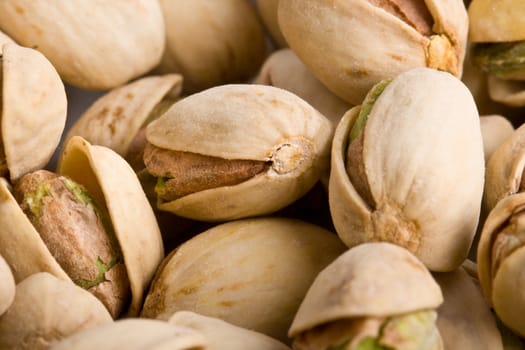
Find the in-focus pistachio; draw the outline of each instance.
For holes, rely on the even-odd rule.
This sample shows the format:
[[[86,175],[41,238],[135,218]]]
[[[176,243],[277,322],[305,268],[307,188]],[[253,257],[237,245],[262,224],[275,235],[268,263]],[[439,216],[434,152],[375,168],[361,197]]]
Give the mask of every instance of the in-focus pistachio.
[[[0,289],[0,316],[5,312],[14,300],[15,292],[15,281],[12,273],[7,263],[4,258],[0,254],[0,282],[1,280]]]

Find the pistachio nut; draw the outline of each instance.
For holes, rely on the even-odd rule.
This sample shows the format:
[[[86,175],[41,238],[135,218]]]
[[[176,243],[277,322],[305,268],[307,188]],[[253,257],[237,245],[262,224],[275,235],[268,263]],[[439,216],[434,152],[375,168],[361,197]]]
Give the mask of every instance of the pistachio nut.
[[[396,349],[443,349],[442,341],[436,325],[436,309],[443,301],[440,288],[424,265],[406,249],[389,243],[378,242],[363,244],[350,249],[338,257],[318,274],[308,291],[297,312],[288,334],[294,338],[293,348],[298,350],[305,349]]]
[[[269,217],[238,220],[218,225],[190,239],[166,257],[160,268],[147,295],[141,316],[151,318],[168,319],[177,311],[186,310],[221,319],[232,324],[268,335],[287,343],[286,332],[301,301],[318,272],[347,249],[333,233],[317,226],[296,220]]]
[[[489,302],[502,322],[512,330],[520,335],[525,337],[525,296],[522,292],[524,285],[522,277],[523,267],[525,239],[523,234],[525,225],[525,193],[519,193],[503,197],[490,212],[484,224],[477,251],[478,273],[483,292]]]
[[[0,48],[6,43],[15,43],[11,38],[1,31],[0,32]]]
[[[146,128],[146,145],[144,153],[144,161],[147,171],[156,179],[157,207],[183,217],[205,221],[222,221],[275,212],[296,200],[308,191],[328,168],[329,150],[333,129],[330,121],[296,95],[279,88],[261,85],[235,84],[215,87],[187,97],[177,102],[159,118],[151,122]]]
[[[427,67],[448,71],[457,76],[461,76],[463,61],[465,56],[468,30],[468,15],[462,0],[389,1],[365,0],[291,0],[279,2],[278,15],[280,27],[287,42],[316,77],[337,95],[352,104],[359,104],[373,85],[384,79],[392,78],[407,70],[418,67]]]
[[[503,116],[499,115],[486,115],[480,117],[480,122],[483,141],[485,163],[487,164],[490,158],[497,148],[513,135],[514,128],[511,122]]]
[[[265,45],[264,30],[253,4],[245,0],[226,0],[218,1],[196,0],[191,1],[181,0],[160,0],[163,15],[166,26],[166,47],[161,61],[156,70],[161,73],[181,73],[184,77],[184,92],[192,93],[219,85],[244,82],[256,74],[265,56]]]
[[[252,83],[259,84],[270,85],[290,91],[305,100],[330,120],[335,127],[346,111],[352,106],[335,95],[322,84],[307,68],[291,49],[282,49],[272,53],[267,59],[263,65],[258,75]]]
[[[205,350],[243,350],[247,349],[256,350],[289,350],[290,348],[278,341],[270,337],[260,333],[233,325],[217,318],[202,315],[189,311],[178,311],[167,321],[175,325],[192,329],[203,335],[208,344]]]
[[[176,326],[163,321],[134,318],[120,319],[112,323],[90,328],[76,333],[54,344],[49,350],[67,350],[71,349],[80,350],[88,350],[92,349],[111,350],[125,349],[132,350],[140,350],[144,349],[153,350],[203,350],[208,349],[207,344],[203,336],[196,332],[188,328]]]
[[[258,12],[268,33],[269,33],[274,45],[280,48],[287,47],[286,39],[284,37],[279,27],[278,18],[278,0],[257,0],[256,3]]]
[[[0,282],[1,280],[0,289],[0,316],[7,310],[12,303],[14,299],[15,293],[15,281],[12,273],[7,263],[4,258],[0,254]]]
[[[88,292],[70,282],[59,279],[48,273],[42,272],[33,274],[17,284],[14,301],[5,314],[0,317],[0,349],[23,349],[34,350],[47,349],[55,342],[76,332],[103,324],[112,323],[112,318],[100,301]]]
[[[471,94],[461,81],[448,73],[426,68],[417,68],[401,74],[393,80],[380,83],[372,89],[363,104],[348,111],[337,127],[332,146],[332,162],[329,187],[330,209],[337,233],[349,248],[367,241],[386,241],[404,246],[421,259],[428,268],[434,271],[449,271],[458,267],[466,258],[474,236],[479,218],[484,179],[483,146],[478,113]]]
[[[507,80],[501,79],[493,75],[489,75],[487,79],[487,87],[489,96],[492,100],[503,104],[508,106],[515,107],[521,107],[525,106],[525,81]]]
[[[86,89],[109,89],[122,84],[149,71],[159,62],[165,45],[164,26],[161,9],[158,1],[144,0],[129,1],[125,0],[117,0],[109,2],[102,0],[80,0],[63,2],[22,0],[8,0],[0,3],[0,28],[21,45],[28,47],[35,47],[51,61],[63,79],[72,85]]]
[[[496,321],[482,292],[478,281],[471,277],[464,268],[461,267],[451,272],[441,273],[434,273],[433,276],[442,290],[444,302],[438,309],[437,325],[442,337],[445,349],[468,349],[491,350],[503,350],[502,339]]]
[[[47,59],[36,50],[19,46],[13,43],[6,43],[0,47],[0,118],[1,127],[0,138],[0,176],[7,177],[14,181],[24,174],[30,171],[43,168],[51,158],[58,145],[65,126],[67,105],[66,96],[64,86],[55,69]]]

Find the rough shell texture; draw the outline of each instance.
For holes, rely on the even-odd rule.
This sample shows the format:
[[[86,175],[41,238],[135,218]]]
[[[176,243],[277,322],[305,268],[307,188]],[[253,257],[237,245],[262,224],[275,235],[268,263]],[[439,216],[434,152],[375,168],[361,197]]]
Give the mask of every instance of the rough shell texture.
[[[88,292],[70,282],[58,279],[50,274],[42,272],[30,276],[18,284],[16,288],[15,300],[6,313],[0,317],[0,349],[26,349],[31,350],[48,349],[52,343],[78,331],[99,325],[113,322],[112,318],[101,302]]]
[[[178,311],[169,320],[169,322],[178,326],[187,327],[195,330],[204,336],[208,344],[205,350],[243,350],[247,349],[256,350],[289,350],[289,347],[278,341],[266,335],[236,326],[216,318],[204,316],[190,311]]]
[[[331,321],[356,317],[369,316],[383,317],[401,314],[426,309],[436,309],[443,301],[441,291],[431,274],[417,258],[404,248],[388,243],[366,243],[353,248],[341,255],[319,273],[309,289],[294,319],[289,331],[289,336],[293,337],[304,331]]]
[[[184,90],[189,93],[195,92],[218,85],[245,81],[255,75],[265,57],[265,43],[263,27],[252,4],[245,0],[227,0],[219,1],[195,0],[191,1],[181,0],[160,0],[166,26],[166,48],[158,70],[163,73],[181,73],[185,78]]]
[[[165,42],[162,14],[158,1],[144,0],[117,0],[109,2],[102,0],[82,0],[62,2],[50,1],[10,0],[0,2],[0,28],[8,34],[21,45],[29,47],[37,47],[54,65],[64,80],[73,85],[87,89],[109,89],[147,72],[159,62]]]
[[[478,113],[471,94],[461,82],[450,74],[426,68],[419,68],[401,74],[389,84],[374,104],[364,128],[363,153],[364,169],[375,205],[373,209],[361,197],[350,180],[345,168],[346,147],[351,127],[360,109],[356,107],[350,110],[343,118],[337,128],[332,147],[332,163],[329,187],[330,209],[336,230],[344,242],[350,247],[369,241],[388,241],[405,246],[421,259],[429,269],[436,271],[449,271],[455,269],[466,259],[478,222],[484,179],[484,165],[482,140]]]
[[[98,203],[105,203],[112,221],[113,226],[123,254],[132,293],[132,300],[128,313],[132,316],[138,313],[143,299],[143,295],[164,255],[163,242],[155,216],[146,196],[133,170],[123,158],[107,147],[92,145],[80,137],[76,136],[69,141],[61,156],[58,172],[71,178],[78,183],[83,184]]]
[[[512,107],[521,107],[525,106],[525,84],[523,81],[511,80],[503,80],[489,74],[487,83],[488,91],[490,98],[495,101]]]
[[[189,152],[226,159],[238,159],[272,161],[272,166],[269,170],[235,186],[225,186],[197,192],[169,202],[159,201],[158,208],[181,216],[204,221],[228,220],[270,213],[282,208],[297,199],[311,188],[328,167],[329,151],[333,128],[329,120],[296,95],[279,88],[260,85],[244,85],[240,84],[215,87],[180,100],[159,118],[149,124],[146,130],[146,139],[152,144],[163,149]]]
[[[452,272],[432,274],[443,292],[444,302],[438,309],[437,325],[442,336],[445,349],[468,349],[491,350],[503,350],[502,340],[494,317],[477,281],[468,274],[462,267]]]
[[[3,146],[10,177],[13,181],[30,171],[43,168],[51,158],[60,140],[65,124],[66,118],[67,102],[64,86],[54,67],[42,54],[35,50],[8,43],[0,47],[0,53],[2,57],[2,82],[2,99],[0,117]]]
[[[501,115],[486,115],[480,117],[480,121],[482,136],[483,137],[484,151],[485,162],[487,163],[494,152],[498,147],[511,137],[514,131],[514,127],[510,121]]]
[[[186,310],[222,319],[235,325],[266,334],[287,343],[286,332],[301,301],[318,272],[345,250],[344,246],[335,235],[319,227],[295,220],[274,218],[261,218],[240,220],[219,225],[193,238],[181,246],[166,258],[153,283],[144,305],[142,316],[154,318],[168,319],[175,311]]]
[[[256,3],[258,11],[265,26],[270,35],[274,42],[277,47],[286,47],[287,45],[286,41],[279,27],[278,18],[278,0],[257,0]]]
[[[490,0],[473,0],[469,6],[468,10],[469,22],[469,39],[473,42],[493,42],[516,41],[525,39],[525,2],[518,0],[500,0],[496,1]]]
[[[148,76],[112,90],[95,101],[76,121],[69,130],[66,139],[67,140],[76,135],[82,137],[92,144],[105,146],[113,150],[122,156],[126,154],[133,139],[141,127],[143,127],[154,107],[167,95],[175,97],[180,94],[182,87],[182,76],[175,74],[168,74],[163,76]]]
[[[15,281],[12,273],[7,263],[4,258],[0,254],[0,282],[1,280],[0,289],[0,316],[5,312],[14,300],[15,292]]]
[[[279,2],[279,22],[281,30],[290,46],[311,70],[313,74],[337,95],[352,104],[359,104],[373,85],[384,79],[393,77],[411,68],[431,66],[432,48],[429,37],[421,34],[414,28],[367,0],[290,0]],[[436,43],[444,39],[441,44],[451,40],[453,47],[442,48],[441,54],[450,51],[450,59],[457,62],[451,65],[460,77],[465,54],[468,29],[468,20],[467,13],[462,0],[429,0],[424,1],[434,20],[433,31],[438,34]],[[372,40],[376,45],[369,45]]]

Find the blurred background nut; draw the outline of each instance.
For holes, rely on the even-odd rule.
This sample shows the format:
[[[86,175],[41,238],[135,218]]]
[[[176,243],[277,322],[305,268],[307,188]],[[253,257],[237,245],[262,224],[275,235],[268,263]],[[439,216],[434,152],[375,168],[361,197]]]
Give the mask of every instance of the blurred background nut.
[[[166,47],[161,61],[156,71],[162,73],[179,73],[183,75],[185,81],[184,86],[185,93],[192,93],[223,84],[244,82],[256,74],[263,60],[266,52],[264,30],[253,4],[247,0],[225,0],[219,1],[197,0],[190,1],[182,0],[160,0],[162,11],[166,25]]]
[[[318,79],[337,95],[352,104],[359,104],[373,85],[384,79],[391,78],[407,70],[418,67],[428,67],[450,72],[460,78],[465,55],[468,30],[468,15],[462,0],[392,1],[352,0],[289,0],[279,2],[278,15],[280,28],[289,45]]]
[[[157,0],[117,0],[109,2],[101,0],[78,0],[63,2],[44,0],[9,0],[0,2],[0,28],[21,45],[35,48],[43,53],[53,64],[64,80],[72,85],[87,89],[108,89],[124,83],[149,71],[160,61],[165,42],[164,31],[164,23],[160,6]]]
[[[264,25],[272,40],[275,46],[279,48],[287,47],[288,46],[284,37],[279,27],[278,18],[278,4],[279,0],[257,0],[256,3],[258,12],[262,20]]]
[[[43,168],[51,158],[58,145],[65,126],[66,118],[67,102],[64,86],[54,67],[42,54],[35,50],[28,48],[24,48],[13,43],[6,43],[0,46],[0,81],[2,88],[0,92],[0,120],[1,124],[0,141],[0,175],[14,181],[27,172]]]
[[[284,342],[289,342],[286,332],[301,301],[317,273],[346,249],[335,234],[314,225],[295,220],[278,218],[260,218],[234,221],[216,226],[190,239],[166,257],[153,281],[142,311],[142,317],[168,319],[177,311],[185,310],[220,319],[238,326],[268,335]]]
[[[480,122],[484,148],[484,153],[485,163],[487,164],[490,158],[496,149],[508,139],[510,138],[514,131],[514,128],[510,121],[501,115],[486,115],[480,117]]]
[[[30,276],[17,284],[15,297],[14,301],[5,314],[0,317],[0,349],[21,349],[34,350],[47,349],[55,342],[81,330],[112,322],[112,318],[100,301],[88,292],[70,282],[59,279],[48,273],[42,272]]]
[[[294,338],[293,348],[298,350],[351,349],[443,349],[442,339],[436,325],[437,308],[443,301],[441,290],[430,273],[420,261],[406,249],[389,243],[366,243],[350,249],[338,257],[321,271],[314,280],[300,306],[289,330],[289,336]]]
[[[15,281],[10,268],[4,258],[0,254],[0,312],[0,316],[5,312],[14,300],[15,292]]]

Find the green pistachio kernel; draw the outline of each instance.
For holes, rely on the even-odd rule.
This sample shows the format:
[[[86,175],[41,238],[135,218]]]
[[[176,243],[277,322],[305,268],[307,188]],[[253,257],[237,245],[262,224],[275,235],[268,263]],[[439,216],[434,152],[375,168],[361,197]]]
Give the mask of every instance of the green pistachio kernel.
[[[519,80],[525,79],[525,41],[517,41],[515,42],[489,43],[478,44],[473,47],[472,52],[472,60],[473,64],[482,70],[497,77],[502,79]]]

